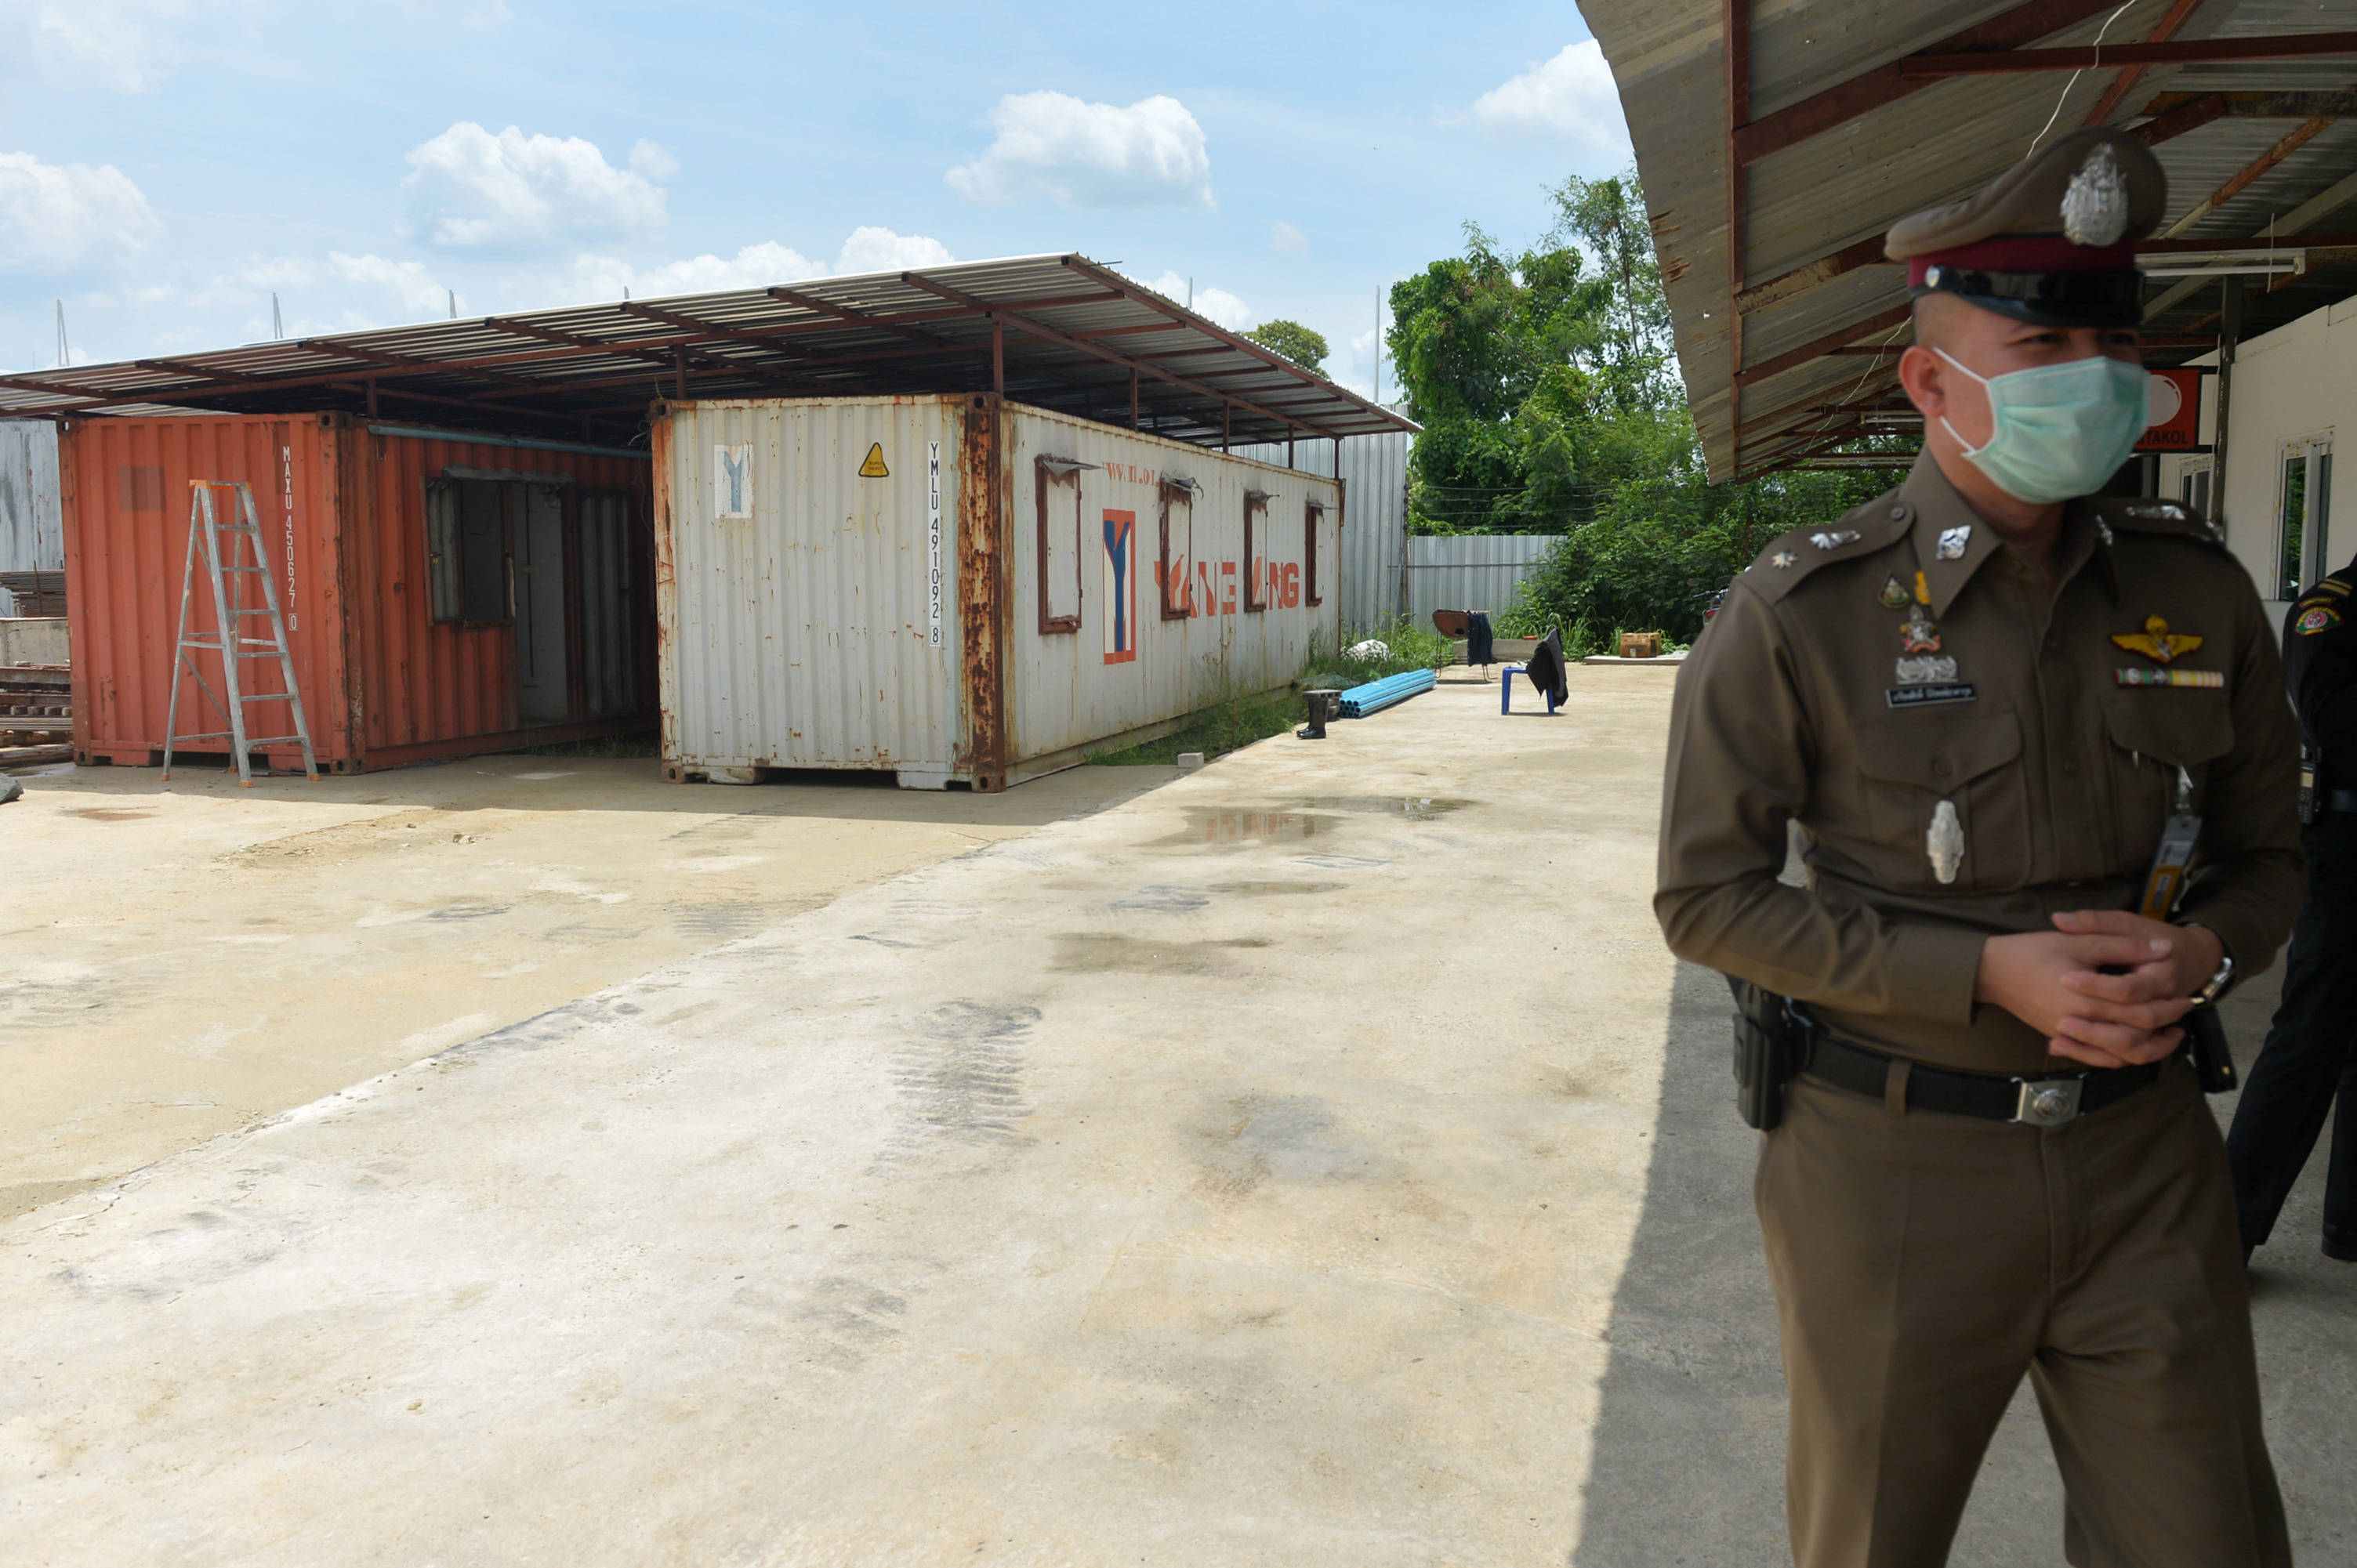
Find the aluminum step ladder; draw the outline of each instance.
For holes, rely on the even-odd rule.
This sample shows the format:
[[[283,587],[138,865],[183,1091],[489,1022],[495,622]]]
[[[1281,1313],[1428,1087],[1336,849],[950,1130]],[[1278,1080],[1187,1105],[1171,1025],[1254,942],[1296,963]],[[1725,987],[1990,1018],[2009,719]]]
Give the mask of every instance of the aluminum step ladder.
[[[264,554],[262,532],[250,485],[242,481],[193,480],[191,510],[161,779],[170,779],[173,751],[178,741],[224,738],[231,742],[241,786],[251,788],[250,748],[298,741],[308,779],[319,777],[286,639],[285,621]],[[177,733],[178,704],[184,671],[230,725],[224,732]],[[190,634],[189,609],[200,538],[216,614],[217,637],[210,639]],[[292,735],[255,736],[247,734],[245,704],[284,703],[291,708]],[[245,660],[275,658],[284,686],[276,692],[245,692],[241,669]],[[226,700],[206,680],[193,656],[198,650],[221,652]],[[235,521],[220,521],[215,510],[215,492],[234,490],[238,503]],[[241,584],[249,575],[260,579],[264,604],[250,608]],[[265,618],[271,636],[257,639],[243,634],[246,619]]]

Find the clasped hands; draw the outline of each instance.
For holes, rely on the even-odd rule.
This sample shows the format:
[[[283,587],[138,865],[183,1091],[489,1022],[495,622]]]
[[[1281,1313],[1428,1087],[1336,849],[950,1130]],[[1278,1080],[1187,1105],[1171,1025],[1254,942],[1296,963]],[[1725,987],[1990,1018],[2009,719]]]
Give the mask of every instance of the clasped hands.
[[[1975,982],[1975,1000],[2000,1006],[2048,1037],[2050,1053],[2096,1068],[2117,1068],[2160,1060],[2177,1048],[2184,1032],[2176,1025],[2192,1006],[2191,997],[2217,970],[2224,951],[2220,939],[2204,928],[2178,926],[2122,911],[2080,910],[2054,914],[2055,930],[1991,937],[1984,945]]]

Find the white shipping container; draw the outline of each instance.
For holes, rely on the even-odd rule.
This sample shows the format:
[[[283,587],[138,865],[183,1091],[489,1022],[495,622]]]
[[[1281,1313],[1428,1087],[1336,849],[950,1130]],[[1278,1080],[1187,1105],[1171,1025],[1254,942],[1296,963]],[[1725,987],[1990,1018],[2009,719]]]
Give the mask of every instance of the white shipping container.
[[[971,396],[739,400],[670,403],[657,415],[654,438],[662,736],[667,778],[748,780],[768,768],[891,769],[907,787],[999,789],[1148,736],[1224,699],[1283,687],[1339,631],[1338,548],[1345,495],[1335,480],[996,399]]]

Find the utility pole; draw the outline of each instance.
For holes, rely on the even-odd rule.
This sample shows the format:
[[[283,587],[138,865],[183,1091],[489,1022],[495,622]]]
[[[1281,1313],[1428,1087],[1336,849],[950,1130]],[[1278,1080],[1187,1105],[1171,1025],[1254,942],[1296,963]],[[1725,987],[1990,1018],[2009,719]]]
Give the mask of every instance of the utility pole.
[[[274,291],[272,295],[273,313],[273,327],[272,333],[273,340],[283,340],[285,335],[278,295]]]
[[[1377,294],[1377,307],[1375,328],[1374,350],[1373,402],[1381,405],[1383,341],[1383,291],[1379,284]]]
[[[56,301],[57,363],[59,369],[70,368],[70,357],[66,323],[61,298]]]
[[[455,295],[455,290],[447,290],[449,319],[456,320],[457,316]]]

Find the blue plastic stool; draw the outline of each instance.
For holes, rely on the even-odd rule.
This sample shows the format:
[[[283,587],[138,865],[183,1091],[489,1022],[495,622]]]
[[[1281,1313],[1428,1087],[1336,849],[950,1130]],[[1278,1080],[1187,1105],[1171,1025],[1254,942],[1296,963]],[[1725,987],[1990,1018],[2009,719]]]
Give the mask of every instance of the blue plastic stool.
[[[1501,667],[1501,714],[1505,714],[1510,713],[1512,680],[1516,672],[1523,673],[1527,681],[1527,671],[1525,665],[1510,663]],[[1544,693],[1547,714],[1553,715],[1556,711],[1556,704],[1551,691]]]

